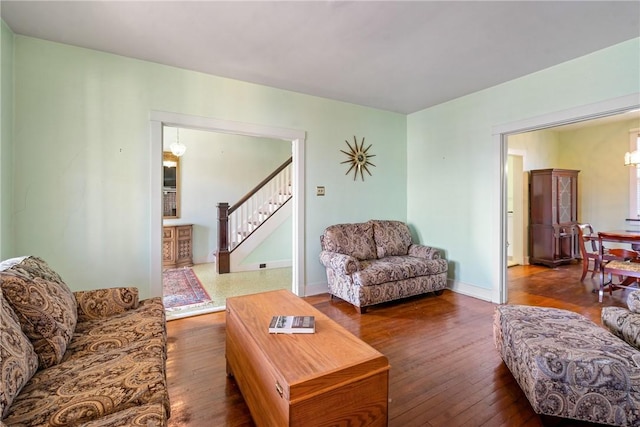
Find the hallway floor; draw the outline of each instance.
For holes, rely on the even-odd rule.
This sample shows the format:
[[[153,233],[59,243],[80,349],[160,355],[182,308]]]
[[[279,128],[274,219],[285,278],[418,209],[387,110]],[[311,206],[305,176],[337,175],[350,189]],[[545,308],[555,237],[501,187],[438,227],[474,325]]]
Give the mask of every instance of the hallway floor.
[[[223,310],[226,303],[226,297],[236,296],[279,289],[292,289],[292,268],[264,269],[255,271],[221,274],[216,273],[215,263],[195,264],[192,269],[211,298],[212,302],[206,305],[182,310],[174,310],[167,312],[167,320],[171,320]]]

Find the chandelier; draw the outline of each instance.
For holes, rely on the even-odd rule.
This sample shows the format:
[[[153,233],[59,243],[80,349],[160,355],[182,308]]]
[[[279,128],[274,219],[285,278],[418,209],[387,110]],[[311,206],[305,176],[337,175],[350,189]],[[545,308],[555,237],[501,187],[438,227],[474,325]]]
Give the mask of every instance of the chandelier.
[[[180,157],[186,152],[187,147],[179,141],[179,128],[176,128],[176,142],[172,143],[170,147],[171,151],[175,156]]]
[[[625,153],[624,162],[625,166],[636,166],[636,167],[640,165],[640,151],[637,149],[633,151]],[[640,134],[638,134],[637,139],[636,147],[640,146]]]

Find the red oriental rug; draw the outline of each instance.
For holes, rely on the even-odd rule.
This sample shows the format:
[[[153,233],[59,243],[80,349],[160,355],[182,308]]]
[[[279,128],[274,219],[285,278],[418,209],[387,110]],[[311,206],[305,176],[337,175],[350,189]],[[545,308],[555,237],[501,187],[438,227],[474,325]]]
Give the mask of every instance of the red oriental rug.
[[[171,310],[191,308],[211,303],[211,299],[199,280],[191,268],[179,268],[177,269],[168,269],[163,272],[163,300],[166,310]]]

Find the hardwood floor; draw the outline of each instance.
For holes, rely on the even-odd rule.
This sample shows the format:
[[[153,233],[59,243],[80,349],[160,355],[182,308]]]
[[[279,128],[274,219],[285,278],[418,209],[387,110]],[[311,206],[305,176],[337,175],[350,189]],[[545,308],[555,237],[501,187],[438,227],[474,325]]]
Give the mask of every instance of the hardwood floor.
[[[542,426],[544,421],[563,426],[588,426],[592,424],[556,419],[542,419],[535,414],[510,372],[503,363],[493,344],[492,323],[494,304],[445,290],[441,296],[428,295],[373,307],[365,315],[359,315],[351,305],[339,300],[331,301],[327,294],[304,298],[310,303],[388,357],[391,366],[389,388],[389,427],[417,426]],[[167,373],[172,412],[169,423],[170,427],[253,426],[249,412],[234,381],[225,376],[225,313],[221,312],[168,322],[168,348]],[[603,305],[626,306],[627,290],[616,290],[611,297],[607,293],[602,305],[597,303],[597,295],[591,292],[597,281],[587,278],[584,284],[579,281],[581,269],[578,264],[551,269],[537,266],[511,267],[509,271],[509,303],[549,306],[578,311],[600,325],[600,310]]]

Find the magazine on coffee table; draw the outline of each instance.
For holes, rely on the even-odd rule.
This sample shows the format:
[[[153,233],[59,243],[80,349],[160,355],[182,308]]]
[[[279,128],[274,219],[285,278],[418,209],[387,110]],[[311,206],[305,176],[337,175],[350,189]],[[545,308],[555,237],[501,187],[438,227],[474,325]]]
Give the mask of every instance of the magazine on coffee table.
[[[315,316],[302,316],[280,315],[273,317],[269,325],[269,333],[284,333],[288,334],[305,333],[307,334],[315,332]]]

